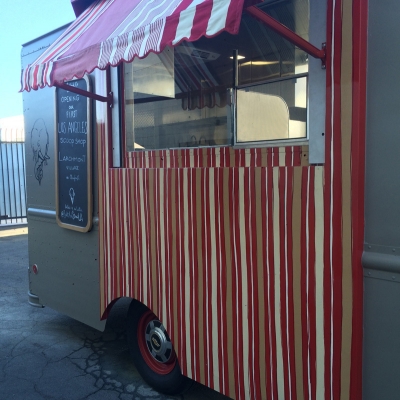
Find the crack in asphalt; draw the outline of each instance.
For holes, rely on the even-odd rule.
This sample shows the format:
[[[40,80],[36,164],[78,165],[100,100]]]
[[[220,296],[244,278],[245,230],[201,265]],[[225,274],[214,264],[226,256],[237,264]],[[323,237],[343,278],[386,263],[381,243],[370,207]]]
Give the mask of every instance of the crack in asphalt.
[[[107,349],[106,343],[101,338],[95,339],[85,338],[83,346],[77,351],[70,354],[68,358],[86,374],[91,375],[95,380],[95,385],[98,389],[96,392],[103,390],[119,392],[119,399],[121,394],[128,394],[133,396],[135,387],[132,383],[124,386],[120,381],[112,378],[112,372],[103,368],[101,364],[101,359]],[[84,349],[88,349],[92,353],[84,359],[73,357]],[[119,335],[116,340],[120,340],[124,339],[123,335]],[[74,360],[84,361],[84,364],[81,362],[74,362]]]

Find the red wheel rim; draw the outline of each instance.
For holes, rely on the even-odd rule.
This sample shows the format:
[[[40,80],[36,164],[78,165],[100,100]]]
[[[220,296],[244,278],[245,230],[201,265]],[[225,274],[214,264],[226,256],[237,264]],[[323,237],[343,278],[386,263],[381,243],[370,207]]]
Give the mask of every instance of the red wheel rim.
[[[165,329],[162,324],[152,312],[148,310],[139,318],[137,336],[139,349],[147,365],[156,373],[162,375],[169,374],[174,368],[177,362],[176,355],[169,337]]]

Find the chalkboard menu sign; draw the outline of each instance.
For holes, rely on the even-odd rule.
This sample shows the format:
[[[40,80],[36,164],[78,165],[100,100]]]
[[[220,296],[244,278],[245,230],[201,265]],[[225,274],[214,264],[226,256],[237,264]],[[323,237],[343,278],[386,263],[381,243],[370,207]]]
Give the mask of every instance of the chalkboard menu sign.
[[[88,233],[91,228],[92,222],[92,197],[91,126],[91,102],[89,98],[57,87],[55,97],[56,119],[56,198],[56,211],[57,223],[62,227]],[[89,77],[70,81],[65,84],[87,91],[91,90]]]

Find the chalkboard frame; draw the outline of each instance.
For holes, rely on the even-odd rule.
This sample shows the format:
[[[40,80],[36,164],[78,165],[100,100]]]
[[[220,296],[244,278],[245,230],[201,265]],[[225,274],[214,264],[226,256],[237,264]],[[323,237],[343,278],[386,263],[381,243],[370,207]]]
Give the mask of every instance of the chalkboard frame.
[[[85,226],[76,225],[63,222],[60,217],[60,206],[59,202],[60,198],[59,171],[59,139],[58,126],[59,120],[58,113],[59,109],[58,100],[58,92],[64,89],[56,88],[54,97],[55,99],[55,173],[56,205],[56,219],[57,223],[60,227],[84,233],[91,231],[93,220],[93,193],[92,160],[92,102],[90,98],[86,96],[86,118],[87,128],[86,159],[87,161],[86,166],[87,180],[86,184],[87,206],[87,221]],[[92,84],[89,76],[85,75],[83,78],[75,79],[65,82],[67,84],[77,80],[84,79],[86,83],[85,91],[92,92]],[[69,92],[73,96],[73,92]]]

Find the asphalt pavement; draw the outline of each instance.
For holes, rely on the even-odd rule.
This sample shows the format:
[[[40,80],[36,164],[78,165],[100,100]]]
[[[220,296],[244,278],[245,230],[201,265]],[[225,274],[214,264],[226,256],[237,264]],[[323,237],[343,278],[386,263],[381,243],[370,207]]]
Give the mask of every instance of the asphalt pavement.
[[[121,299],[112,309],[104,332],[100,332],[55,311],[48,308],[36,308],[28,305],[28,243],[26,226],[14,228],[0,228],[0,399],[47,400],[59,399],[72,400],[84,399],[95,400],[139,400],[143,399],[160,400],[227,400],[228,398],[195,382],[186,394],[178,396],[165,396],[153,390],[141,378],[131,361],[125,334],[126,318],[129,302]]]

